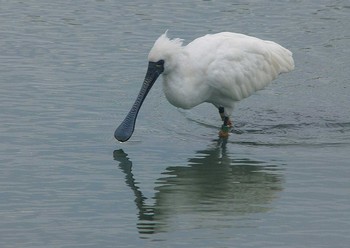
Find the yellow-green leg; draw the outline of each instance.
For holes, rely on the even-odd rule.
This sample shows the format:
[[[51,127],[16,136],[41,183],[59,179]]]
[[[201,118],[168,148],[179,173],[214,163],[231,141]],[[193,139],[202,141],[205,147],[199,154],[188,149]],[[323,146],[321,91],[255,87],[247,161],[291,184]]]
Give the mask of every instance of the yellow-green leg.
[[[223,107],[219,107],[219,113],[223,121],[223,125],[222,125],[220,130],[219,133],[219,137],[226,138],[229,136],[230,127],[231,129],[232,127],[232,123],[228,116],[225,116],[224,112],[224,108]]]

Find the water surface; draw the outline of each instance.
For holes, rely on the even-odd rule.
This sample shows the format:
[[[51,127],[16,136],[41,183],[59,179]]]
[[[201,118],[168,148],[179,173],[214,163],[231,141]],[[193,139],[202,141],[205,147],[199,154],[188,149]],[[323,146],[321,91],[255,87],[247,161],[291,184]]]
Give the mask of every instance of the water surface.
[[[347,247],[350,242],[350,171],[349,167],[350,135],[349,43],[350,4],[346,1],[237,1],[178,1],[170,3],[137,1],[126,3],[99,0],[93,1],[53,2],[32,0],[28,1],[6,1],[1,4],[0,25],[1,120],[0,129],[0,247],[312,247]],[[179,110],[170,105],[163,95],[159,79],[141,109],[133,137],[124,144],[114,141],[113,133],[132,105],[146,72],[147,55],[155,39],[167,30],[170,37],[184,38],[186,43],[201,35],[223,31],[241,32],[261,38],[274,40],[293,51],[296,67],[292,73],[282,75],[270,86],[238,104],[233,116],[235,128],[228,140],[220,140],[217,136],[220,120],[216,109],[207,103],[189,111]]]

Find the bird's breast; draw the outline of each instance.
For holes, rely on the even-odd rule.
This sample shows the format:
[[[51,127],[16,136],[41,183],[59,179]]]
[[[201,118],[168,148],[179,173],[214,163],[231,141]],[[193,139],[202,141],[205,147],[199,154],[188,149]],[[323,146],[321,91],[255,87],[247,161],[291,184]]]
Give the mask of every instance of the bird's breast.
[[[169,102],[173,105],[180,108],[185,109],[189,109],[201,103],[206,101],[207,99],[208,92],[203,91],[203,85],[198,85],[195,81],[180,77],[175,78],[170,76],[163,76],[163,90],[166,97]]]
[[[188,109],[193,107],[193,104],[189,100],[187,96],[187,94],[184,90],[184,89],[173,87],[169,87],[169,85],[164,85],[163,90],[166,97],[169,102],[174,106],[184,109]]]

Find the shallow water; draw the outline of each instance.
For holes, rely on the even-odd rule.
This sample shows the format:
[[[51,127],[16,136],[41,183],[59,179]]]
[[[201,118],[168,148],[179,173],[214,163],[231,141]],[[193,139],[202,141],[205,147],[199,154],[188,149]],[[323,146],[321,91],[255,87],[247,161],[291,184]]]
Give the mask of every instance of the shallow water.
[[[346,1],[238,1],[178,1],[170,3],[136,1],[128,3],[98,0],[94,1],[52,2],[33,0],[29,1],[6,1],[1,4],[0,26],[1,118],[0,131],[0,247],[315,247],[347,247],[350,242],[350,165],[349,161],[350,137],[349,40],[350,4]],[[155,39],[168,28],[168,36],[185,38],[185,43],[201,35],[223,31],[239,32],[278,42],[293,51],[296,67],[292,73],[282,75],[270,86],[238,104],[233,115],[235,128],[227,141],[218,139],[217,134],[220,123],[217,111],[208,103],[189,111],[179,110],[170,105],[163,96],[160,80],[155,84],[141,110],[133,137],[127,143],[117,143],[112,134],[132,105],[143,79],[147,64],[147,54]]]

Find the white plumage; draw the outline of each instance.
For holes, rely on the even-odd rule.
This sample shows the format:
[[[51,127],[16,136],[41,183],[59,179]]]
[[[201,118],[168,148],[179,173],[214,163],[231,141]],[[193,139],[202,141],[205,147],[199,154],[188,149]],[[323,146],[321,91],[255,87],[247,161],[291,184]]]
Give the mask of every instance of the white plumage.
[[[155,61],[164,60],[163,85],[164,92],[168,100],[173,105],[185,109],[191,108],[201,103],[206,102],[212,103],[217,107],[222,106],[225,110],[225,114],[229,116],[233,110],[235,102],[247,97],[256,91],[262,89],[273,80],[281,73],[293,70],[294,66],[294,62],[290,51],[276,43],[241,34],[226,32],[223,33],[209,34],[196,39],[184,47],[181,39],[176,39],[170,40],[165,33],[158,38],[150,52],[148,57],[149,61]]]
[[[149,64],[144,83],[134,104],[126,117],[116,130],[114,136],[120,141],[127,141],[133,133],[139,109],[152,86],[160,74],[163,74],[163,89],[167,99],[173,105],[180,108],[187,109],[194,107],[204,102],[213,103],[219,110],[220,115],[224,123],[219,134],[222,137],[227,137],[232,123],[229,118],[233,110],[235,102],[239,101],[249,96],[256,91],[262,89],[281,73],[293,70],[294,62],[290,51],[276,43],[271,41],[267,41],[241,34],[225,32],[204,36],[196,39],[184,47],[183,40],[177,38],[170,40],[166,33],[160,36],[156,41],[148,56]]]

